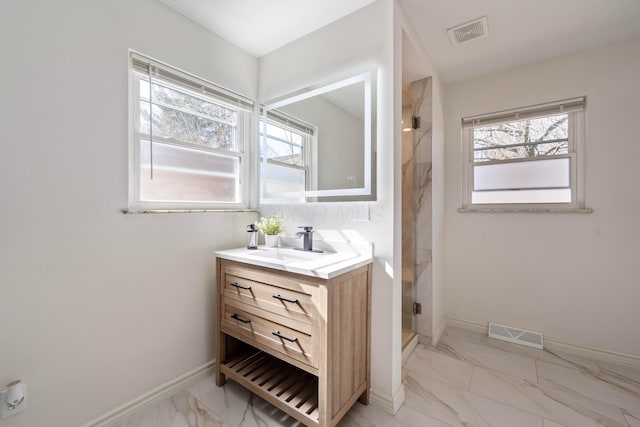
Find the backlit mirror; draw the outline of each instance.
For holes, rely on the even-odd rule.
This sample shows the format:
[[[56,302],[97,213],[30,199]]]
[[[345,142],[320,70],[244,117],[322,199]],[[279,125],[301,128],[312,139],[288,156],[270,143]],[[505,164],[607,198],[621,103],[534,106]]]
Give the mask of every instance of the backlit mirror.
[[[267,103],[263,106],[260,124],[260,194],[262,203],[282,203],[373,200],[374,194],[372,187],[374,172],[373,164],[374,150],[372,99],[372,74],[368,72],[353,77],[310,89]]]

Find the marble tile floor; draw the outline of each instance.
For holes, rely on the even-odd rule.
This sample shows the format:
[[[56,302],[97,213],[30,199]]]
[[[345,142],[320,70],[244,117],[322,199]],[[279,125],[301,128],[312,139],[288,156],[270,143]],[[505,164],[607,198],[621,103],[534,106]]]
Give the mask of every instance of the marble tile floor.
[[[597,426],[618,427],[640,427],[640,370],[595,361],[560,353],[529,348],[492,339],[477,333],[449,327],[437,347],[418,345],[403,367],[403,382],[406,394],[405,403],[394,417],[375,405],[365,406],[357,403],[340,422],[339,427],[585,427]],[[186,390],[140,412],[121,423],[117,427],[253,427],[302,426],[298,422],[231,381],[219,389],[211,376]]]

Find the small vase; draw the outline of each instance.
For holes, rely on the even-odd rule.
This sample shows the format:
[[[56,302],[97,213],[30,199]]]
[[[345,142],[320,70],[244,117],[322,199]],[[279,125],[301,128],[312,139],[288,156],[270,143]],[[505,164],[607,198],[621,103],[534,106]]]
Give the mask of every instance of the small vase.
[[[279,237],[278,235],[265,235],[265,246],[268,247],[278,247]]]

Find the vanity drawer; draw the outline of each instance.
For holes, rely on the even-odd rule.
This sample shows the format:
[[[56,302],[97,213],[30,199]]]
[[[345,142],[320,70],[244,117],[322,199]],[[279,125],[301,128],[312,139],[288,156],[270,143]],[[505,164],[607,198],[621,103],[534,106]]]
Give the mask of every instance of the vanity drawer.
[[[251,345],[268,350],[273,350],[278,353],[284,354],[296,360],[317,368],[317,347],[314,342],[313,329],[310,325],[304,324],[251,307],[223,297],[222,306],[223,312],[221,326],[222,331],[241,339]]]
[[[313,322],[315,307],[313,303],[313,295],[308,292],[281,287],[271,284],[260,282],[232,274],[225,274],[224,287],[222,291],[223,297],[256,307],[274,313],[307,323],[312,324]]]

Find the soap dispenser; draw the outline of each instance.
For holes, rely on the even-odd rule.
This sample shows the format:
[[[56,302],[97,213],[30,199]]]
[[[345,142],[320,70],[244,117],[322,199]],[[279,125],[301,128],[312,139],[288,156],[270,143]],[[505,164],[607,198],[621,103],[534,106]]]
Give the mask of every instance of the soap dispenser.
[[[257,249],[258,245],[258,231],[256,228],[255,224],[249,224],[247,227],[247,249]]]

